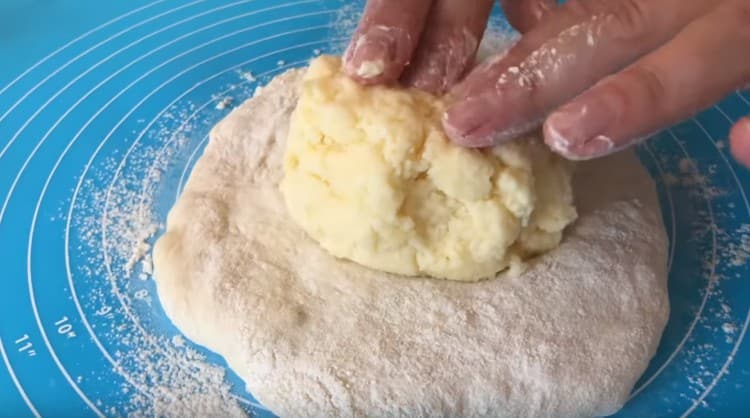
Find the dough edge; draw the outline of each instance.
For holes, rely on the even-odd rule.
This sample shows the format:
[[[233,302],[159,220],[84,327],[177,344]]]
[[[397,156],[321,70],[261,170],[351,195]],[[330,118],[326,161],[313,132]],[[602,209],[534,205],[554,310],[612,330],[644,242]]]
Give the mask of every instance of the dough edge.
[[[281,176],[272,167],[280,162],[289,114],[296,98],[275,96],[284,86],[299,81],[301,70],[293,70],[273,80],[261,95],[245,102],[212,130],[210,143],[195,168],[181,198],[170,213],[167,232],[157,243],[154,253],[158,294],[167,315],[188,338],[224,356],[257,399],[281,416],[380,416],[384,415],[423,416],[435,414],[473,416],[587,416],[612,414],[625,403],[633,386],[655,352],[668,316],[666,277],[666,239],[653,184],[641,168],[628,176],[610,168],[614,165],[632,169],[639,165],[632,154],[624,153],[603,161],[582,164],[576,176],[577,190],[590,193],[576,196],[580,217],[558,249],[533,261],[524,275],[469,284],[388,277],[348,263],[331,259],[289,221],[279,224],[285,215],[269,213],[284,207],[275,184]],[[279,237],[248,236],[237,220],[250,219],[245,212],[251,209],[267,223],[267,232],[280,225],[290,225]],[[232,271],[231,264],[238,254],[251,255],[256,271]],[[251,196],[268,198],[264,203],[250,203],[240,184],[264,184]],[[334,265],[340,269],[338,277],[314,277]],[[608,184],[597,184],[598,171],[613,177]],[[296,257],[294,266],[273,250]],[[271,113],[273,121],[262,121],[257,115]],[[236,254],[221,253],[230,243]],[[581,254],[587,252],[589,260],[581,266]],[[611,276],[595,277],[610,268]],[[424,357],[431,361],[408,361]],[[233,159],[242,152],[242,162]]]

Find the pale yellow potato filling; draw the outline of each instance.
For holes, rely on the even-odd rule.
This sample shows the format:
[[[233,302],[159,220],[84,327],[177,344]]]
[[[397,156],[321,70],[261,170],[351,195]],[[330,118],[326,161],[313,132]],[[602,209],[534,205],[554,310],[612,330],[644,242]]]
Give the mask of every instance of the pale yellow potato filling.
[[[299,103],[292,118],[284,162],[284,177],[281,187],[290,216],[316,241],[331,254],[371,268],[398,274],[470,281],[488,278],[529,256],[553,249],[560,243],[563,229],[576,218],[571,187],[571,166],[551,152],[536,138],[520,138],[512,143],[484,150],[465,149],[452,144],[443,132],[440,119],[444,105],[439,98],[416,90],[388,87],[364,87],[342,74],[340,58],[323,56],[312,61],[303,81]]]

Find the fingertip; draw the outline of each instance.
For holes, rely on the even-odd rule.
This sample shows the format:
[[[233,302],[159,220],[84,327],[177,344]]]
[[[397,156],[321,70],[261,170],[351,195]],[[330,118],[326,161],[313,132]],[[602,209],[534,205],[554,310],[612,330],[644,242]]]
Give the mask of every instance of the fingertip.
[[[561,134],[557,125],[559,124],[558,120],[560,117],[558,114],[554,113],[548,117],[543,124],[543,129],[542,129],[544,140],[548,147],[553,151],[566,158],[571,159],[574,157],[569,150],[571,146],[570,140]]]
[[[750,169],[750,117],[745,117],[737,122],[730,131],[730,150],[735,159],[741,164]]]
[[[396,54],[395,40],[377,33],[358,34],[351,42],[344,55],[344,72],[350,77],[365,85],[388,83],[396,80],[400,74],[405,63],[400,63]]]
[[[637,142],[636,140],[617,143],[609,136],[602,134],[595,135],[589,138],[582,139],[570,134],[570,128],[571,124],[578,123],[577,119],[568,112],[562,112],[558,111],[549,116],[543,125],[543,132],[544,140],[548,147],[554,152],[569,160],[576,161],[582,161],[602,157],[611,154],[628,146],[632,143]]]
[[[412,56],[423,29],[432,0],[411,0],[406,2],[399,0],[375,0],[367,2],[364,12],[353,38],[344,55],[344,70],[347,75],[363,84],[381,84],[395,82],[400,76]]]

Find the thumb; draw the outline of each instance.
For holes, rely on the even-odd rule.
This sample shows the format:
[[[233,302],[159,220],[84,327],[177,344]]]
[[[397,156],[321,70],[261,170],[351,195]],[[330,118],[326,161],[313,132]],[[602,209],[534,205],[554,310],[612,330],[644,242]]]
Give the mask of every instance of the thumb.
[[[736,160],[747,168],[750,168],[750,116],[744,117],[746,118],[741,119],[735,124],[730,132],[730,148],[733,155]]]

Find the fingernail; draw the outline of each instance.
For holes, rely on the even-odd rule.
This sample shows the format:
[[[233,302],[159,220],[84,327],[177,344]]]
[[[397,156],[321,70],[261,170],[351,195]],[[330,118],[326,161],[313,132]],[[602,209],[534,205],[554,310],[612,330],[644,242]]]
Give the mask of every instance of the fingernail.
[[[579,100],[563,107],[549,116],[545,124],[545,133],[549,133],[549,145],[562,152],[562,148],[580,147],[591,141],[601,142],[598,137],[607,138],[605,133],[617,119],[617,114],[605,101],[595,100]]]
[[[545,124],[544,131],[545,141],[552,150],[570,160],[579,161],[586,160],[606,155],[616,151],[615,143],[608,137],[602,135],[595,137],[582,145],[571,145],[565,138],[558,135],[555,131]]]
[[[353,76],[357,76],[363,79],[371,79],[382,75],[385,71],[385,63],[392,55],[392,47],[381,39],[374,39],[366,34],[361,36],[351,45],[349,50],[345,53],[345,69],[347,73]]]
[[[616,151],[615,143],[608,137],[603,135],[599,135],[586,142],[584,145],[574,150],[577,159],[589,159],[604,156]]]
[[[377,81],[383,77],[397,77],[402,65],[408,61],[408,57],[411,52],[411,40],[408,33],[398,28],[382,26],[373,26],[363,33],[359,34],[355,40],[350,44],[344,55],[344,68],[347,74],[363,81]]]

